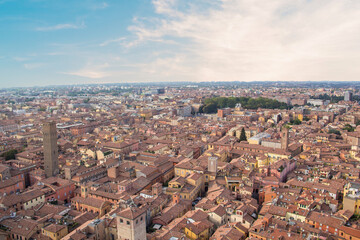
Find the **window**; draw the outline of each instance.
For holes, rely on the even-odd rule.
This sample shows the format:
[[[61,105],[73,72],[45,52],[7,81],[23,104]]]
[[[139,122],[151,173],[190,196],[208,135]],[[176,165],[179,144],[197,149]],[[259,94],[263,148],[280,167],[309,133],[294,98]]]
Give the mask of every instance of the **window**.
[[[127,221],[127,225],[130,225],[130,223],[131,222]]]

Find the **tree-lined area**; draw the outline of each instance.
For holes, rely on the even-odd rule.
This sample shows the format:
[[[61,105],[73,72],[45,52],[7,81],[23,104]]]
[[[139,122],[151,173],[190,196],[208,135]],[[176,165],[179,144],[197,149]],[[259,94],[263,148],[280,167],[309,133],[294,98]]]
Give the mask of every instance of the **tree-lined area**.
[[[329,103],[337,103],[344,100],[344,96],[340,96],[324,94],[322,94],[315,96],[311,96],[311,99],[315,99],[328,100],[331,102]],[[360,101],[360,96],[354,95],[353,97],[352,95],[352,100],[355,101]]]
[[[212,98],[204,99],[204,105],[200,109],[200,113],[216,113],[217,109],[226,108],[234,108],[239,102],[243,108],[248,109],[256,109],[260,108],[271,109],[288,109],[292,107],[287,104],[273,99],[264,98],[260,97],[261,98],[239,97],[216,97]]]

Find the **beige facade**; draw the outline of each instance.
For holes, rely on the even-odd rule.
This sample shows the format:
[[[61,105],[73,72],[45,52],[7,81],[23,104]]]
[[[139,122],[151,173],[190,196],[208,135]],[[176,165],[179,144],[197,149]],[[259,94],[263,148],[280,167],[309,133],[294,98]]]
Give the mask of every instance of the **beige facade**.
[[[68,234],[68,230],[67,226],[63,225],[58,225],[52,224],[42,229],[42,235],[46,236],[52,239],[53,240],[59,240],[61,239]]]
[[[36,206],[45,202],[45,195],[41,195],[43,196],[39,196],[30,200],[26,202],[24,202],[24,210],[27,210],[32,208]]]
[[[146,239],[146,213],[143,209],[128,208],[118,213],[117,218],[117,229],[118,239],[121,240],[142,240]]]

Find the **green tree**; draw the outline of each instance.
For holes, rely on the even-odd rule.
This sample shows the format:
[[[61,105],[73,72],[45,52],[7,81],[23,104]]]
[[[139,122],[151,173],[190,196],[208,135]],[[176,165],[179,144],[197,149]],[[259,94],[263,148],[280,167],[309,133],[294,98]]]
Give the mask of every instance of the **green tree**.
[[[231,98],[228,98],[227,104],[228,103],[227,107],[234,108],[236,104],[237,103],[238,103],[237,99],[233,97],[229,97]]]
[[[245,134],[245,130],[246,129],[242,128],[240,136],[239,142],[243,141],[247,141],[246,132]]]
[[[207,105],[204,106],[203,111],[205,113],[216,113],[217,109],[218,108],[216,103],[214,102],[212,103],[211,103]]]
[[[234,108],[237,103],[241,104],[243,108],[248,109],[256,109],[260,108],[273,109],[287,109],[292,107],[290,106],[289,106],[285,103],[283,103],[273,99],[262,98],[236,97],[228,97],[230,98],[222,97],[215,97],[211,98],[208,98],[204,100],[204,104],[202,109],[203,113],[214,113],[216,112],[218,108],[224,108],[228,107],[230,108]]]
[[[204,113],[203,109],[204,107],[204,105],[201,105],[199,108],[199,113]]]
[[[342,129],[347,131],[350,132],[354,132],[355,128],[350,125],[351,124],[346,124],[344,128]]]
[[[15,149],[11,149],[13,150],[10,150],[2,154],[1,156],[5,158],[5,160],[8,160],[15,159],[15,155],[19,152]]]
[[[331,134],[341,135],[340,131],[335,129],[329,129],[328,133],[330,134],[333,133]]]
[[[294,121],[294,125],[300,125],[301,123],[302,122],[298,119],[295,119]]]
[[[221,98],[219,98],[218,103],[218,107],[220,108],[224,108],[228,106],[228,99],[223,97]]]

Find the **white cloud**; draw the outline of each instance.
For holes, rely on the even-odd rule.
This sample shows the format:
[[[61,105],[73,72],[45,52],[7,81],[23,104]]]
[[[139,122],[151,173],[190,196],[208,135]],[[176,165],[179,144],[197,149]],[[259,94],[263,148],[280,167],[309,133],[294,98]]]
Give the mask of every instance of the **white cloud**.
[[[137,20],[128,29],[135,35],[136,39],[126,45],[134,47],[156,41],[161,42],[167,51],[171,50],[171,56],[155,57],[143,70],[161,78],[198,81],[222,81],[305,80],[359,80],[360,72],[360,45],[360,2],[349,0],[314,0],[310,1],[296,0],[292,1],[284,0],[265,1],[261,0],[220,0],[214,5],[203,7],[192,2],[179,0],[153,0],[153,4],[158,15],[154,18]],[[175,47],[168,46],[169,39],[178,43]]]
[[[161,14],[176,15],[180,14],[180,12],[176,11],[177,10],[173,8],[176,6],[176,0],[153,0],[152,2],[155,8],[156,12]]]
[[[63,73],[66,74],[71,75],[78,76],[82,77],[95,79],[102,78],[109,76],[108,73],[100,71],[98,71],[87,69],[82,69],[84,70],[75,71],[77,72],[73,72]]]
[[[42,67],[44,64],[42,63],[25,63],[24,66],[25,69],[30,70],[31,70]]]
[[[119,37],[121,38],[107,40],[103,42],[100,44],[98,45],[101,46],[106,46],[112,43],[120,43],[122,42],[127,38],[123,37]]]
[[[52,25],[54,26],[40,27],[36,28],[36,31],[54,31],[68,29],[80,29],[85,28],[85,23],[83,22],[80,24],[72,24],[68,23],[62,24]]]
[[[99,79],[111,76],[111,72],[105,70],[109,67],[109,63],[105,63],[100,65],[89,64],[83,68],[79,70],[71,72],[63,72],[63,74],[77,76],[94,79]]]

